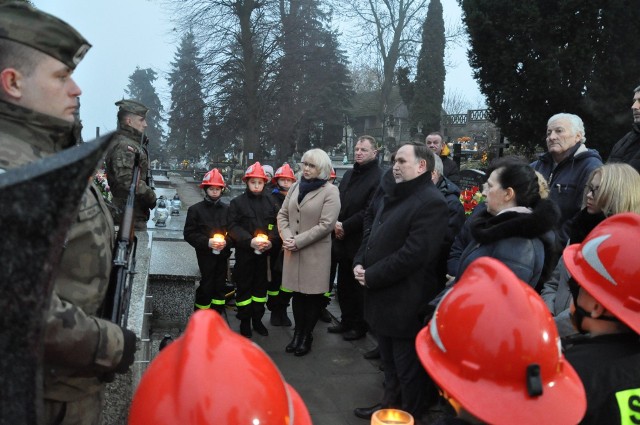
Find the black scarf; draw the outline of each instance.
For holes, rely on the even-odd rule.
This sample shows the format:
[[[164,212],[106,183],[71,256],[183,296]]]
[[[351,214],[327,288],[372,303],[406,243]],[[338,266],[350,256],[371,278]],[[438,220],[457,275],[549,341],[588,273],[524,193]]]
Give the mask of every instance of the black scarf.
[[[581,243],[592,230],[602,221],[607,217],[601,212],[594,214],[588,213],[586,208],[582,208],[573,218],[569,232],[569,240],[571,244]]]
[[[314,179],[308,180],[302,177],[300,182],[299,187],[298,203],[301,203],[306,195],[310,192],[319,188],[324,185],[328,181],[325,179]]]

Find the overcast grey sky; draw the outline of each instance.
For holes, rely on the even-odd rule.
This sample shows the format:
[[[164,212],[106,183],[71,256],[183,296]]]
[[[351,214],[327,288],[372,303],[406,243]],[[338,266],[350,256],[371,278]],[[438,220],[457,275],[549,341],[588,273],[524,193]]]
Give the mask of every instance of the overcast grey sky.
[[[177,42],[174,38],[169,14],[158,1],[139,0],[32,0],[35,6],[66,21],[77,29],[93,46],[74,73],[74,78],[83,91],[81,98],[81,117],[84,125],[83,136],[86,141],[95,138],[96,127],[100,127],[101,135],[116,128],[116,109],[114,103],[124,96],[129,77],[137,66],[141,68],[151,68],[157,72],[159,78],[155,86],[166,110],[170,102],[166,77],[176,50]],[[466,46],[455,46],[447,55],[456,66],[447,70],[446,91],[457,90],[475,107],[483,100],[466,59]],[[461,12],[456,0],[442,0],[445,23],[460,21]]]

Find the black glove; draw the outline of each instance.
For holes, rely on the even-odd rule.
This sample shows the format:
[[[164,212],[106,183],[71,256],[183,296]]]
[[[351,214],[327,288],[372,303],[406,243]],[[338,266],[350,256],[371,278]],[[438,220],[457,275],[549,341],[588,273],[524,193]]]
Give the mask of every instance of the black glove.
[[[120,362],[114,371],[117,373],[126,373],[133,362],[136,349],[136,334],[128,329],[122,329],[124,340],[124,345],[122,357]]]

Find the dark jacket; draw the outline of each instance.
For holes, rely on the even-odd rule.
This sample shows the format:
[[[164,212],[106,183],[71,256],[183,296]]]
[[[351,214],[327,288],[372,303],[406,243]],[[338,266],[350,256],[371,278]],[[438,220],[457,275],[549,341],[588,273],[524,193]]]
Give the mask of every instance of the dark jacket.
[[[640,404],[638,400],[638,394],[640,390],[640,343],[638,335],[634,333],[624,334],[604,335],[580,341],[565,351],[566,358],[576,371],[583,382],[587,397],[587,410],[581,424],[609,424],[636,423],[640,421]]]
[[[460,260],[462,253],[472,240],[470,226],[472,222],[472,218],[486,210],[486,203],[482,202],[476,206],[470,216],[466,218],[465,222],[456,236],[450,249],[447,261],[447,273],[452,276],[456,276]]]
[[[216,202],[206,198],[204,200],[189,207],[186,218],[183,233],[185,241],[195,248],[199,263],[203,260],[212,261],[218,258],[228,258],[230,254],[231,239],[226,237],[226,248],[218,255],[212,254],[212,250],[208,244],[211,237],[217,233],[222,234],[226,236],[228,227],[228,205],[220,200]]]
[[[494,216],[485,210],[472,218],[470,223],[471,241],[462,253],[460,259],[458,269],[455,276],[459,279],[468,266],[476,259],[483,256],[488,256],[499,260],[509,267],[521,280],[536,288],[540,280],[546,280],[557,263],[559,251],[554,231],[559,215],[557,208],[550,200],[541,200],[531,214],[510,211]]]
[[[382,180],[381,187],[368,209],[367,215],[373,217],[371,229],[366,232],[353,264],[361,264],[365,270],[365,319],[374,331],[382,335],[404,338],[413,338],[422,327],[428,303],[437,292],[436,260],[446,234],[448,213],[444,197],[430,180],[430,173],[425,173],[412,180],[397,184],[385,174]]]
[[[571,320],[569,308],[572,298],[569,289],[568,283],[570,276],[562,258],[560,258],[557,265],[548,280],[545,281],[541,290],[541,296],[554,317],[560,337],[564,337],[578,333],[573,325]],[[570,221],[571,225],[567,232],[570,244],[581,243],[586,237],[590,231],[606,218],[603,213],[590,214],[585,207],[575,215]]]
[[[345,174],[339,185],[341,209],[337,220],[342,223],[345,234],[344,239],[333,239],[332,251],[336,258],[347,259],[353,259],[361,243],[363,234],[363,223],[365,212],[379,184],[382,172],[376,159],[362,165],[355,163],[352,169],[348,170]]]
[[[236,248],[246,252],[254,252],[250,245],[251,241],[257,234],[262,233],[267,235],[273,246],[268,252],[278,252],[280,248],[280,240],[277,227],[277,215],[279,208],[269,193],[263,192],[257,195],[247,189],[244,193],[231,200],[229,207],[229,227],[228,232],[234,242]]]
[[[447,203],[448,209],[448,224],[446,236],[439,254],[438,267],[438,277],[441,284],[439,290],[443,289],[446,282],[447,266],[447,262],[449,253],[455,238],[462,228],[465,222],[465,213],[464,208],[460,200],[460,188],[443,175],[436,186],[443,195]]]
[[[572,150],[571,154],[554,167],[554,160],[549,152],[540,155],[539,159],[530,165],[542,174],[548,182],[550,191],[549,197],[558,204],[561,214],[560,224],[574,216],[582,208],[583,191],[590,173],[603,163],[597,151],[593,149],[587,149],[584,144],[578,143]]]
[[[640,173],[640,124],[636,123],[632,126],[632,130],[620,139],[614,146],[608,159],[607,163],[621,162],[629,164],[633,167]]]
[[[448,229],[446,240],[450,248],[453,241],[462,228],[465,222],[465,213],[464,208],[460,200],[460,188],[446,177],[443,176],[436,186],[443,195],[447,203],[449,212]]]
[[[460,170],[458,164],[452,159],[447,156],[441,156],[440,157],[443,163],[443,175],[456,184],[459,184],[460,178]]]

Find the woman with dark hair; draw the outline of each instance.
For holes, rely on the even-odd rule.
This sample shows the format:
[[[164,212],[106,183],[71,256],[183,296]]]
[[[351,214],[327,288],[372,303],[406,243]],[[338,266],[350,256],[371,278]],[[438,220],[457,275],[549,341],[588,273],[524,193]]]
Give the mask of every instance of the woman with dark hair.
[[[560,216],[558,208],[552,201],[541,198],[539,182],[535,172],[528,164],[520,161],[506,161],[495,165],[488,170],[489,177],[484,187],[486,209],[472,216],[469,223],[470,241],[460,255],[456,276],[460,277],[468,265],[478,257],[488,256],[499,260],[509,267],[520,279],[535,288],[548,277],[556,264],[559,252],[556,234],[554,230]]]

